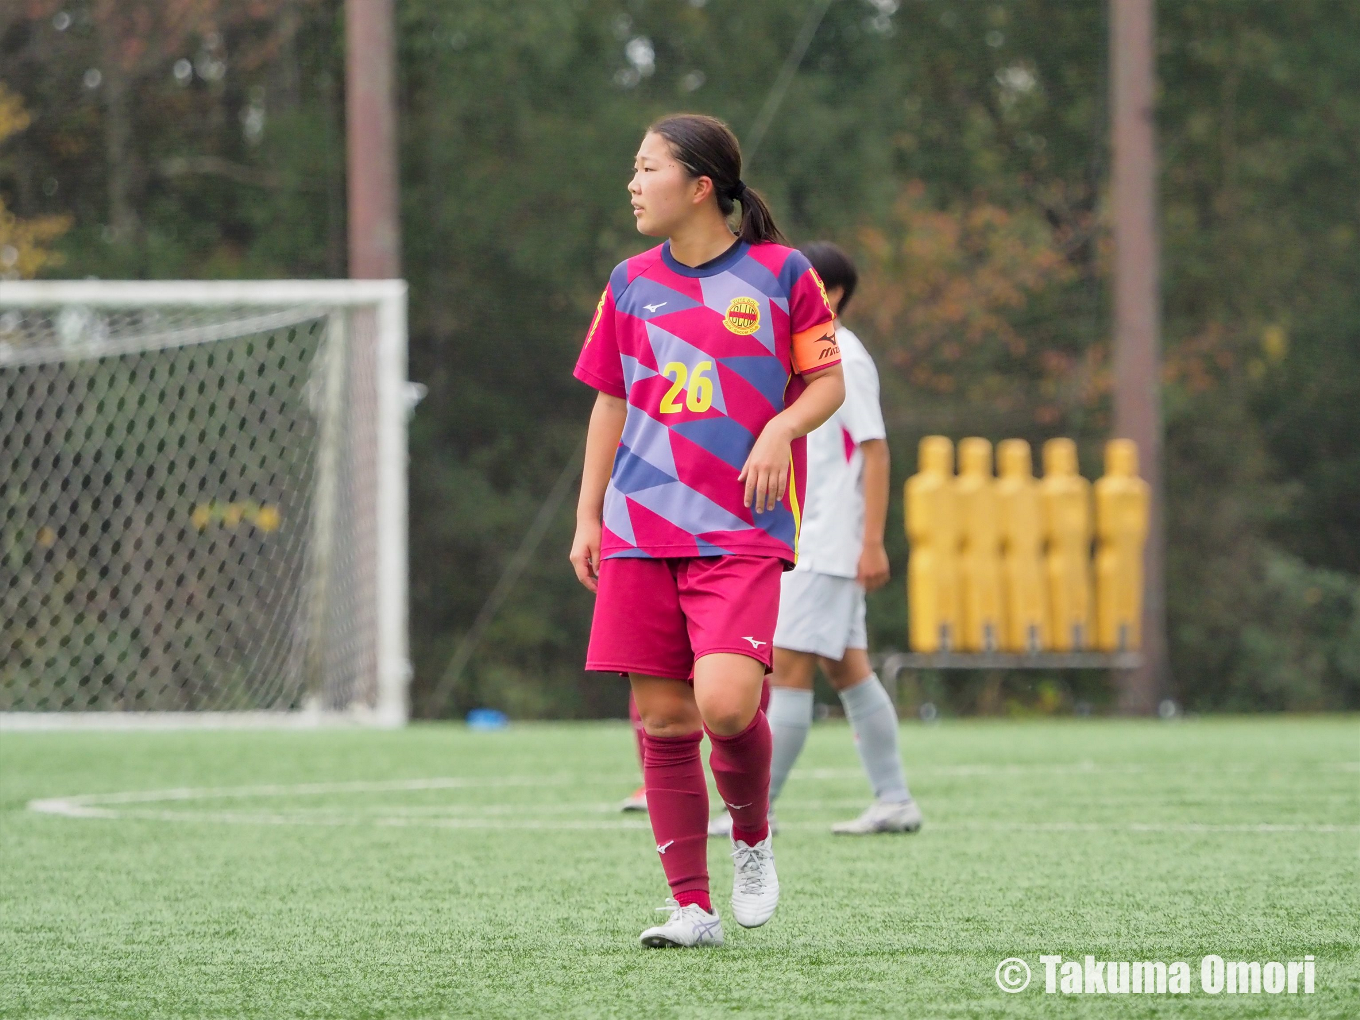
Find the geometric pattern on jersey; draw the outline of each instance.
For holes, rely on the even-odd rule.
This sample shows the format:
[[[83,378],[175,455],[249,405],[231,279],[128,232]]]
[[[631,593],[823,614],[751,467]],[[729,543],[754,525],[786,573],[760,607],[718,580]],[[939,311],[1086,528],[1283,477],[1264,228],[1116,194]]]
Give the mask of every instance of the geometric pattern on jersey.
[[[602,296],[577,363],[575,376],[597,389],[627,401],[627,414],[603,506],[602,558],[709,556],[735,553],[773,556],[794,563],[805,487],[805,444],[801,437],[791,445],[791,485],[774,510],[758,514],[743,506],[744,484],[737,477],[763,427],[806,387],[800,371],[838,364],[834,343],[816,349],[810,334],[833,320],[823,287],[805,257],[795,249],[773,244],[751,245],[738,241],[725,254],[699,267],[684,266],[670,257],[669,242],[617,265]]]

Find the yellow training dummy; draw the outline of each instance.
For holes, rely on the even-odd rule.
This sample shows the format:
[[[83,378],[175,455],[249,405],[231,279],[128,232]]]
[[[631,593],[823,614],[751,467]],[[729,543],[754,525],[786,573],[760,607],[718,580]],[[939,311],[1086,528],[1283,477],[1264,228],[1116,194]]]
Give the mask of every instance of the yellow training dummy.
[[[1116,439],[1107,444],[1105,454],[1105,475],[1095,483],[1097,545],[1096,566],[1096,644],[1101,650],[1121,651],[1139,649],[1141,634],[1143,549],[1148,527],[1149,485],[1137,476],[1138,458],[1136,445],[1128,439]]]
[[[1043,447],[1044,477],[1040,485],[1044,514],[1046,549],[1046,573],[1049,601],[1049,642],[1053,651],[1085,650],[1090,640],[1092,609],[1090,570],[1091,526],[1091,484],[1078,474],[1076,446],[1070,438],[1050,439]]]
[[[912,650],[920,652],[948,651],[957,647],[958,603],[956,574],[957,526],[953,470],[953,448],[949,439],[942,436],[927,436],[919,444],[919,471],[905,482],[906,531],[911,548],[907,575],[908,595],[909,641]]]
[[[998,512],[992,466],[992,449],[989,440],[972,436],[959,443],[959,474],[955,487],[960,525],[959,580],[961,614],[959,647],[965,651],[985,652],[999,650],[1001,643],[1002,615],[998,523]]]
[[[996,485],[1002,561],[1004,621],[1002,631],[1002,648],[1012,652],[1036,652],[1047,646],[1046,603],[1042,565],[1043,549],[1043,517],[1038,484],[1033,476],[1030,446],[1025,440],[1009,439],[1000,443],[997,447],[999,475]]]

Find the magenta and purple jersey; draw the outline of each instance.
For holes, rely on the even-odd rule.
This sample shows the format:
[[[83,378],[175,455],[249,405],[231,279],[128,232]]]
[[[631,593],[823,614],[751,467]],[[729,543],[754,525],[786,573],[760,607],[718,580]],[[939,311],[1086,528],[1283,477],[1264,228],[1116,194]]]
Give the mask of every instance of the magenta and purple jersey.
[[[798,250],[771,243],[752,245],[739,241],[723,255],[698,267],[685,266],[671,257],[668,242],[619,264],[611,274],[576,365],[574,376],[596,389],[628,401],[626,420],[604,502],[601,558],[628,557],[666,558],[736,554],[772,556],[795,563],[805,480],[805,441],[799,437],[791,446],[791,477],[786,496],[774,510],[757,514],[743,505],[744,485],[737,477],[763,427],[805,389],[804,375],[839,363],[832,313],[822,283],[806,258]]]

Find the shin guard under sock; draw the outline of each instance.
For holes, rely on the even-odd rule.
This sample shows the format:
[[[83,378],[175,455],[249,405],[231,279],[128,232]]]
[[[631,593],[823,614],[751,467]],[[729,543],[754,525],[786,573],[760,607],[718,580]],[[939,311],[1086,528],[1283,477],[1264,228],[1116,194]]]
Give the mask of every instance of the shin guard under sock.
[[[891,802],[905,802],[912,799],[906,783],[898,748],[898,719],[891,699],[874,672],[862,681],[838,692],[855,737],[857,749],[876,799]]]
[[[813,713],[813,690],[780,687],[775,689],[767,716],[773,735],[770,799],[772,804],[776,801],[793,766],[801,753],[810,729]]]
[[[764,712],[758,710],[749,725],[737,735],[723,736],[706,729],[712,746],[709,761],[716,785],[733,820],[733,838],[751,845],[767,837],[772,738],[771,731]]]
[[[700,752],[703,733],[699,732],[678,737],[660,737],[644,734],[644,778],[649,816],[662,866],[672,893],[678,901],[681,893],[699,892],[707,896],[709,888],[707,857],[708,794]]]

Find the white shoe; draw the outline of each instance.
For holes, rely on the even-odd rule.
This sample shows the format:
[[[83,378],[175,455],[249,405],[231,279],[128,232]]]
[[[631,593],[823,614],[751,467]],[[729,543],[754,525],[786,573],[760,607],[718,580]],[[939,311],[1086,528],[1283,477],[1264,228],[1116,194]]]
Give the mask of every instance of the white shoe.
[[[914,800],[903,802],[874,801],[858,818],[851,821],[834,824],[831,831],[836,834],[860,835],[891,832],[915,832],[920,829],[923,821],[922,813]]]
[[[647,929],[640,936],[640,945],[651,948],[722,946],[723,938],[720,919],[716,912],[710,914],[697,904],[690,904],[682,907],[673,899],[669,899],[666,905],[656,910],[669,912],[670,916],[664,924]]]
[[[618,810],[622,812],[648,812],[645,786],[639,786],[634,792],[619,803]]]
[[[711,818],[708,829],[709,838],[731,838],[733,823],[731,816],[728,812],[723,811]],[[778,834],[779,828],[774,812],[770,811],[767,818],[771,835]]]
[[[767,837],[752,846],[742,841],[733,840],[734,882],[731,904],[734,918],[744,927],[751,928],[764,925],[774,913],[779,899],[779,885],[775,869],[771,838]]]

